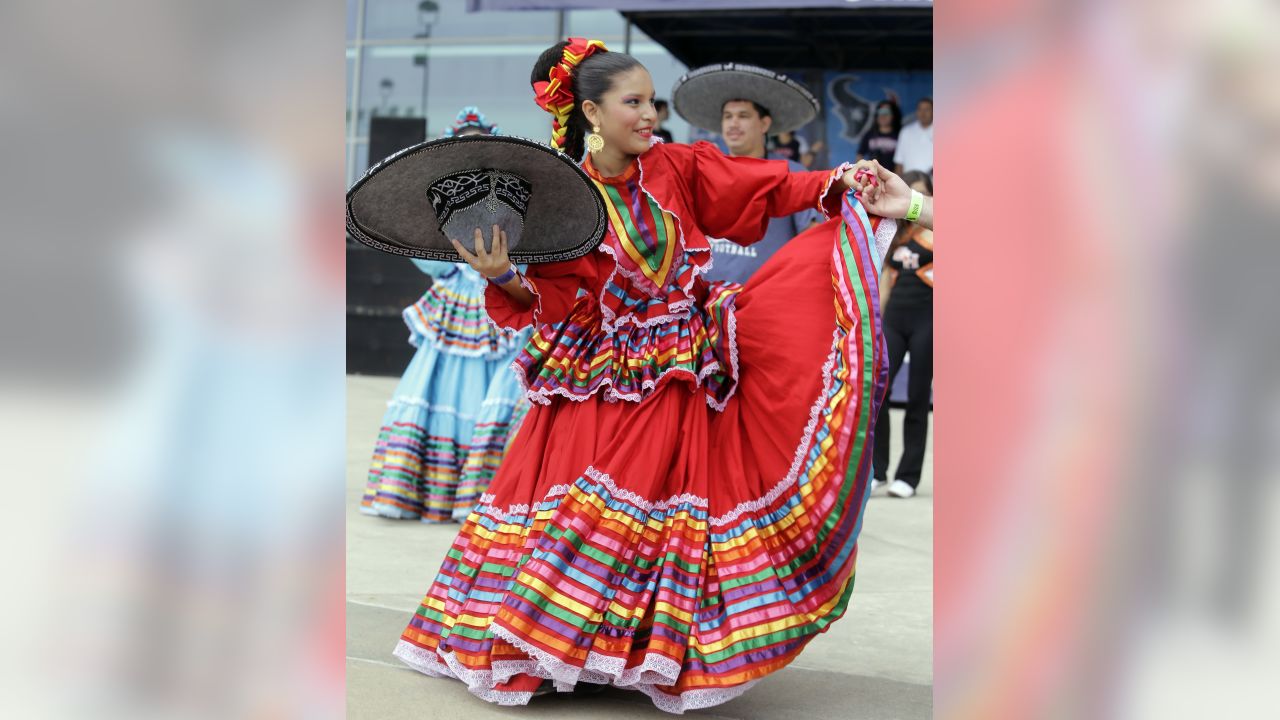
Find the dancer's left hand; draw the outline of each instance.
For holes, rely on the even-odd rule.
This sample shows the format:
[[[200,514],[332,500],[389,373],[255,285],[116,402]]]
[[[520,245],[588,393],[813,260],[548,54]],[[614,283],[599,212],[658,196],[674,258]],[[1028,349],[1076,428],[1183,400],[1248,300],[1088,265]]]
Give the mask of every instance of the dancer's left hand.
[[[845,172],[840,179],[846,190],[854,190],[860,197],[878,188],[878,182],[874,168],[870,166],[864,161],[860,161],[854,168]]]
[[[870,212],[884,217],[902,218],[908,210],[911,198],[911,189],[899,176],[884,168],[875,159],[864,159],[856,163],[854,170],[847,171],[842,179],[846,180],[846,186],[858,193],[860,202]]]
[[[455,249],[464,261],[484,277],[490,279],[500,276],[512,267],[507,250],[507,235],[505,231],[501,231],[498,225],[492,225],[492,249],[486,250],[483,234],[480,228],[475,228],[473,240],[474,252],[470,251],[456,239],[449,238]]]

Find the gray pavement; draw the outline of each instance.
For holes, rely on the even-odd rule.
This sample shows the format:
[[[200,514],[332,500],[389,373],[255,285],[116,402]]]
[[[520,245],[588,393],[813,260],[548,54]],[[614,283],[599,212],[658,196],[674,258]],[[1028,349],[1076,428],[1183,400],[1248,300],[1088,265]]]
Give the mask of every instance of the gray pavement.
[[[837,718],[877,720],[913,720],[932,717],[932,546],[933,542],[932,441],[919,494],[908,501],[887,497],[881,489],[871,499],[864,519],[854,595],[846,615],[813,641],[792,665],[769,677],[737,699],[718,707],[687,713],[695,716],[742,719]],[[427,677],[405,667],[390,655],[398,637],[435,574],[459,526],[388,520],[361,515],[357,510],[380,420],[396,379],[348,376],[347,502],[347,718],[395,720],[522,718],[609,718],[613,720],[668,717],[639,693],[615,689],[590,697],[559,695],[537,698],[527,707],[504,708],[475,699],[460,682]],[[894,459],[899,452],[901,411],[894,411]]]

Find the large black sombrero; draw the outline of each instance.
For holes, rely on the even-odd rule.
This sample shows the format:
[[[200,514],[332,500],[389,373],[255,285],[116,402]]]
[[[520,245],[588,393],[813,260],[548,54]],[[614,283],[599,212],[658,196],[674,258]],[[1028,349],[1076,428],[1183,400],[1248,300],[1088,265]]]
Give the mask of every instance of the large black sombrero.
[[[481,228],[489,247],[492,225],[497,224],[507,233],[510,258],[517,263],[546,263],[580,258],[597,247],[605,234],[606,218],[602,198],[584,171],[568,156],[542,143],[517,137],[476,135],[433,140],[404,149],[373,166],[347,193],[347,229],[349,236],[377,250],[409,257],[462,262],[447,238],[456,238],[470,249],[475,227]]]
[[[692,70],[678,79],[672,91],[672,106],[680,116],[693,125],[715,132],[720,132],[723,105],[730,100],[747,100],[755,102],[767,109],[772,119],[770,134],[792,131],[807,124],[815,118],[819,110],[819,102],[804,86],[786,76],[761,67],[736,63],[720,63],[705,66]]]

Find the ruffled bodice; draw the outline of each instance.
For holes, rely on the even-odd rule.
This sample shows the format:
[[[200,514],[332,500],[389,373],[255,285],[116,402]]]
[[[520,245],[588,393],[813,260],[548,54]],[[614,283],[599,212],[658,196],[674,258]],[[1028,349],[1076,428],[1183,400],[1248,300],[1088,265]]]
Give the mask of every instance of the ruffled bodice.
[[[732,359],[731,299],[721,292],[709,298],[707,284],[698,277],[710,267],[710,248],[688,249],[677,219],[644,190],[640,182],[639,163],[635,162],[621,176],[606,178],[600,175],[587,159],[583,166],[604,198],[609,222],[606,238],[598,250],[606,273],[598,294],[581,293],[565,321],[541,326],[515,361],[532,399],[546,404],[554,394],[580,401],[602,391],[607,400],[642,401],[667,380],[689,383],[691,391],[701,386],[711,407],[721,408],[732,394],[738,373]]]
[[[661,321],[642,325],[625,323],[609,330],[595,298],[582,294],[566,321],[540,327],[514,361],[532,400],[545,404],[553,394],[581,401],[601,391],[608,400],[642,401],[666,381],[678,380],[703,389],[709,404],[720,410],[731,395],[737,380],[732,320],[732,297],[738,288],[724,288],[708,298],[703,287],[705,299]]]
[[[556,395],[580,402],[600,392],[607,401],[642,401],[668,382],[685,382],[693,392],[701,391],[710,407],[722,410],[738,384],[734,305],[739,286],[710,288],[702,276],[713,262],[706,232],[749,245],[763,236],[769,215],[789,214],[806,207],[822,208],[827,189],[839,173],[791,173],[784,162],[729,158],[706,142],[693,146],[657,146],[635,160],[620,176],[605,178],[596,171],[588,157],[582,166],[601,193],[609,220],[606,237],[597,250],[578,260],[532,267],[521,283],[536,297],[532,308],[518,308],[502,289],[488,288],[489,312],[496,323],[513,326],[532,321],[536,331],[512,364],[532,401],[546,405]]]
[[[610,256],[617,266],[606,281],[600,304],[609,328],[623,324],[654,325],[689,317],[694,298],[694,279],[708,270],[711,264],[710,248],[704,240],[699,247],[689,247],[677,219],[641,187],[638,159],[620,176],[605,179],[592,165],[589,156],[582,165],[603,197],[609,222],[607,236],[598,250]]]

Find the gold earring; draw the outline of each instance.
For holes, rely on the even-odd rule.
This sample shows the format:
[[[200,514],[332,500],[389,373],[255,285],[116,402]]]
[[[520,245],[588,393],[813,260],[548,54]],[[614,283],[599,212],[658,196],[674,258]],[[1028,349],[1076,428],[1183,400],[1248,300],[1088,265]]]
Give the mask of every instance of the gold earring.
[[[592,133],[587,135],[585,139],[588,150],[592,153],[597,153],[601,151],[605,144],[604,139],[598,134],[600,130],[599,126],[593,126]]]

